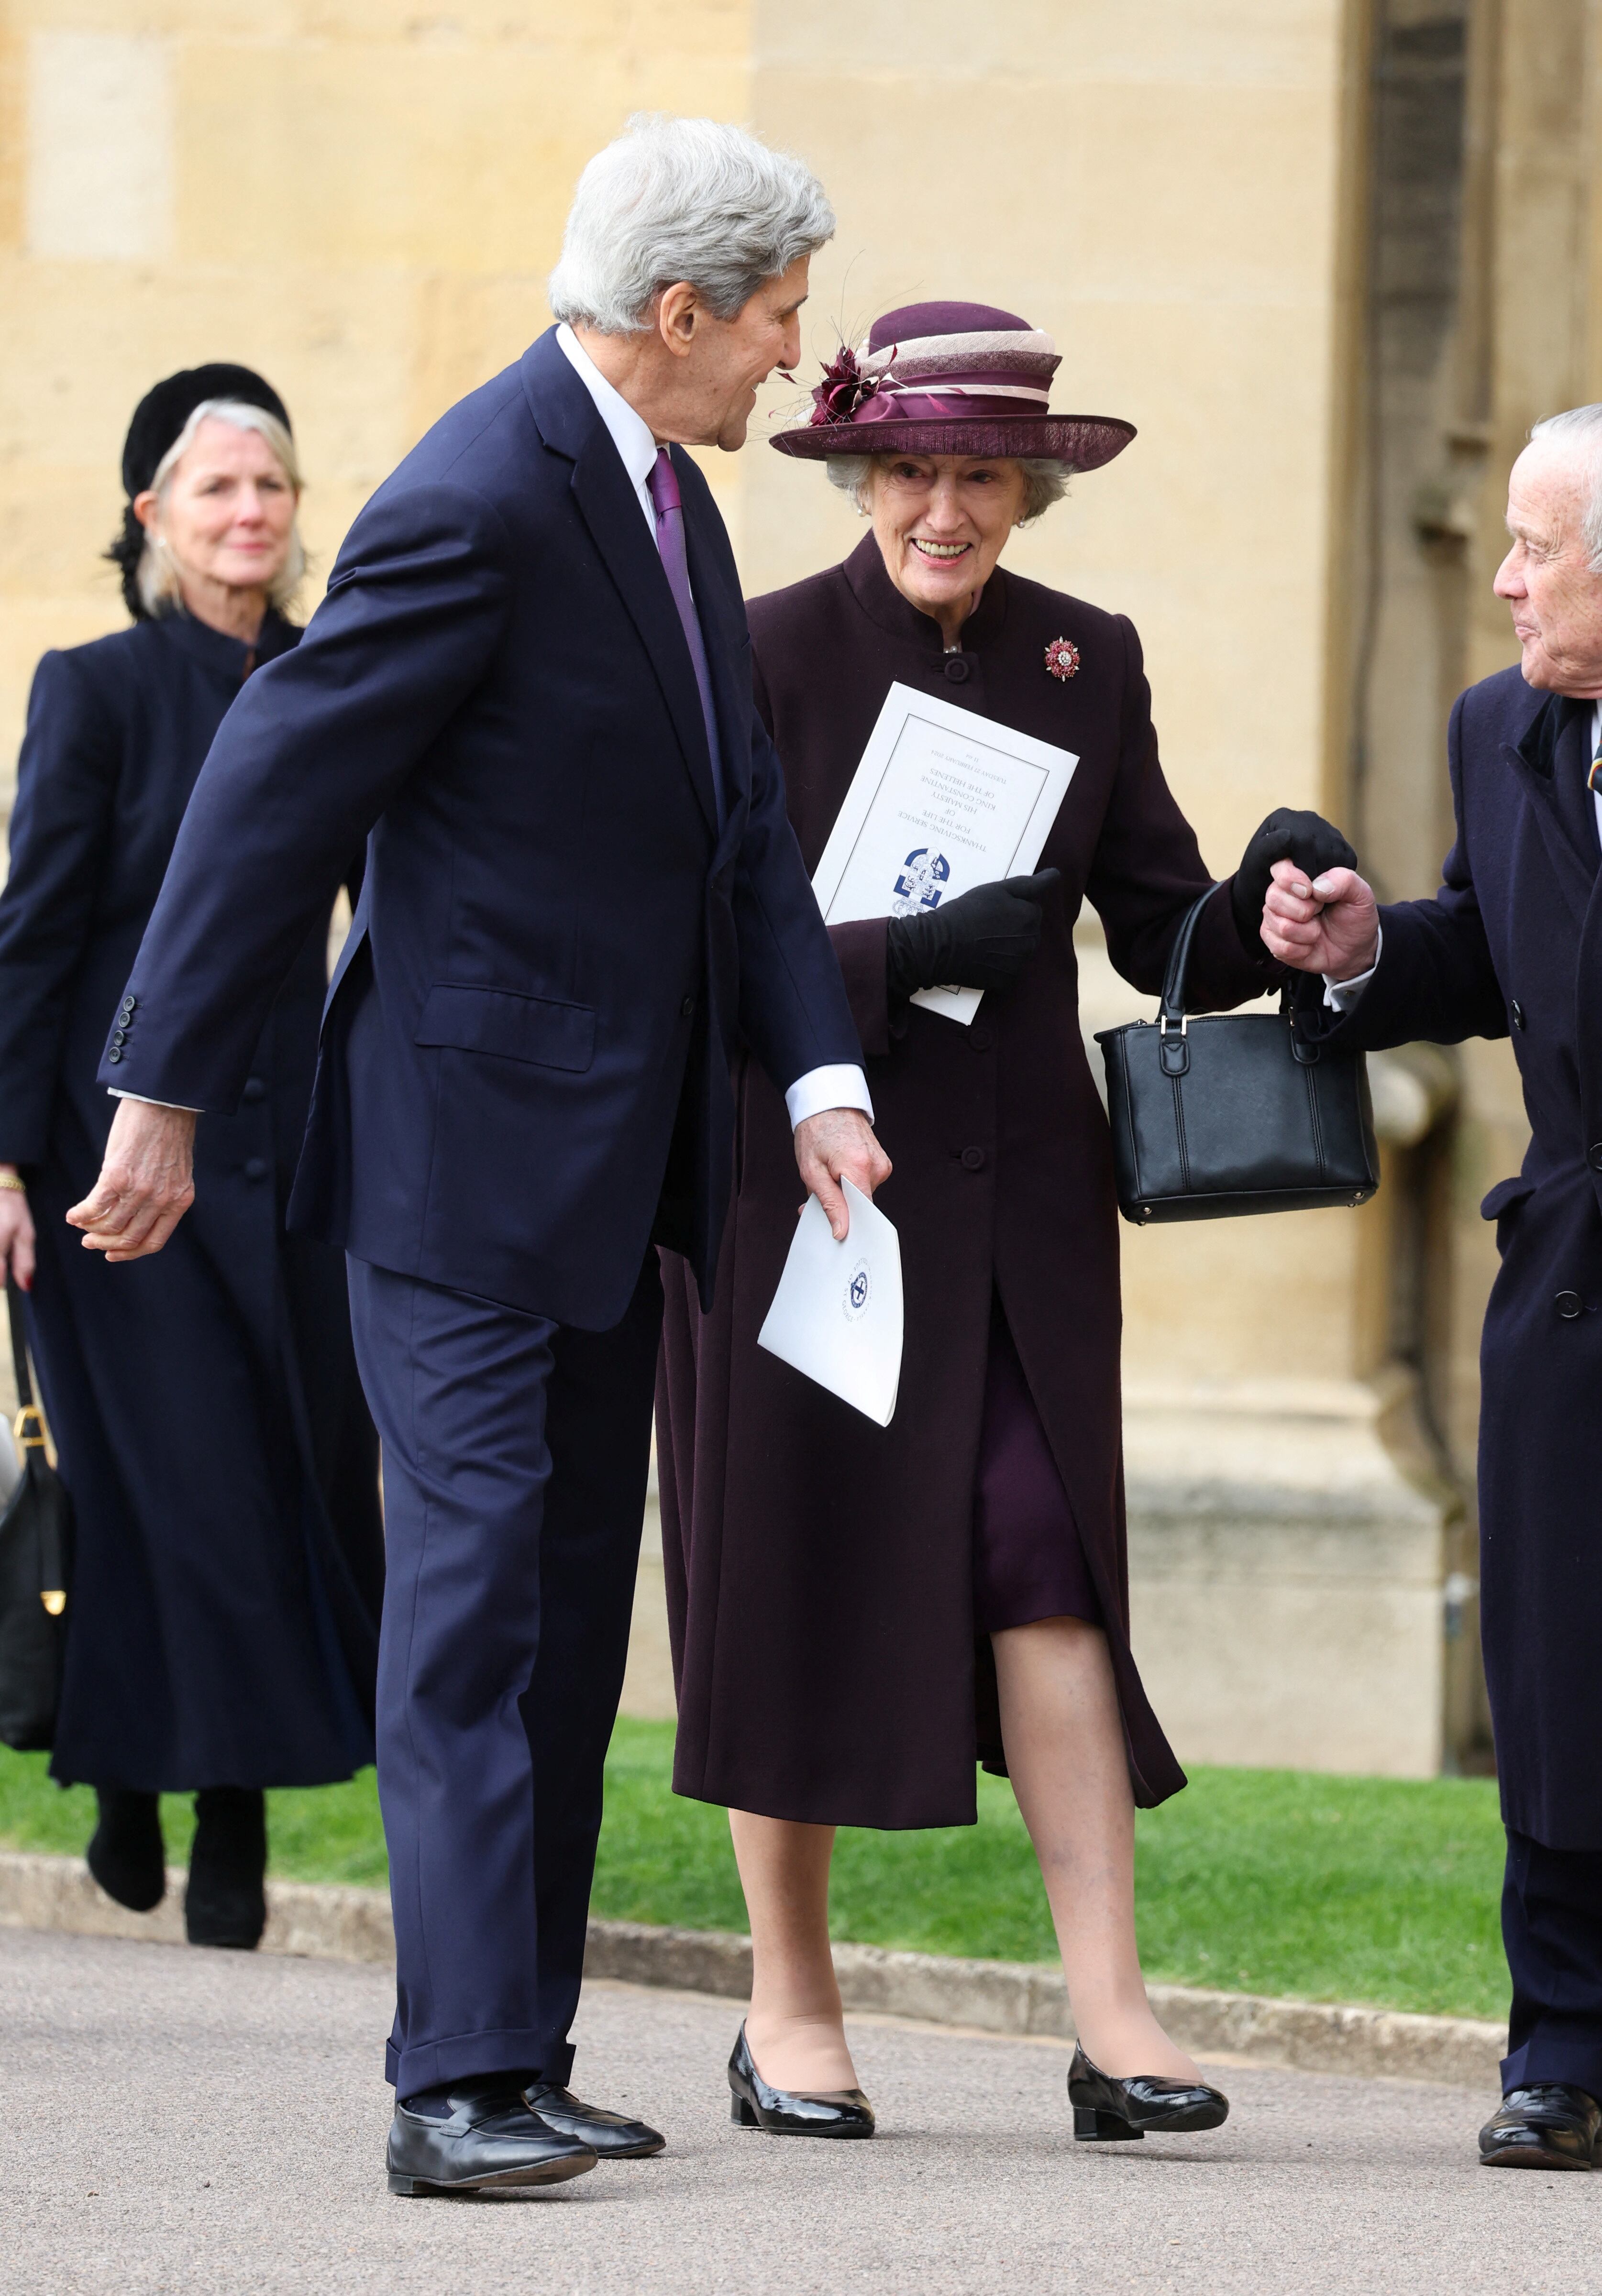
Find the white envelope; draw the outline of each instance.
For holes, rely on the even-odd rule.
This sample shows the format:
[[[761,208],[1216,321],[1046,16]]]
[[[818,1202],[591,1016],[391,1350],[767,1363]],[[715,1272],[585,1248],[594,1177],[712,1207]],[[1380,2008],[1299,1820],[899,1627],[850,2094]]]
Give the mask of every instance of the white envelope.
[[[889,1425],[896,1406],[903,1341],[903,1294],[899,1238],[893,1226],[848,1178],[841,1183],[850,1217],[847,1239],[836,1243],[817,1198],[809,1196],[798,1223],[780,1283],[758,1339],[760,1345],[883,1426]]]

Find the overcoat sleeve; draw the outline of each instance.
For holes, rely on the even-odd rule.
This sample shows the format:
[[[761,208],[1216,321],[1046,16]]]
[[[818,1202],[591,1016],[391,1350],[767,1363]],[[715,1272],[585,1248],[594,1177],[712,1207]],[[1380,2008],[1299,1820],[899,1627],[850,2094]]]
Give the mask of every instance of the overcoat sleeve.
[[[741,1031],[781,1092],[816,1067],[859,1064],[864,1051],[842,978],[838,946],[822,919],[789,815],[781,764],[763,714],[760,685],[753,698],[751,810],[735,877],[734,911],[740,942]]]
[[[120,759],[120,734],[114,719],[81,670],[63,653],[52,652],[42,659],[32,685],[11,825],[9,876],[0,900],[0,1160],[28,1166],[43,1160],[57,1090],[69,1000],[94,927],[111,825]]]
[[[867,919],[826,928],[841,971],[850,1009],[865,1055],[880,1058],[889,1053],[891,1032],[887,983],[887,919]],[[774,715],[760,662],[753,650],[752,661],[753,690],[757,713],[764,730],[772,737]]]
[[[497,512],[466,488],[432,485],[381,493],[359,516],[340,553],[327,594],[298,647],[254,674],[227,713],[197,783],[127,987],[138,1007],[119,1068],[102,1067],[101,1082],[149,1098],[232,1114],[273,1000],[308,933],[327,911],[351,857],[452,714],[483,676],[505,626],[509,594],[510,543]]]
[[[1085,890],[1105,928],[1111,961],[1122,976],[1146,995],[1160,991],[1171,944],[1186,913],[1212,882],[1194,834],[1162,775],[1138,636],[1127,617],[1115,617],[1126,647],[1119,764]],[[1192,946],[1187,1000],[1192,1009],[1223,1009],[1263,994],[1283,978],[1281,967],[1248,957],[1235,930],[1227,880],[1206,907]]]
[[[1497,976],[1473,880],[1464,816],[1462,775],[1462,724],[1466,696],[1459,696],[1450,714],[1448,746],[1456,834],[1442,867],[1442,883],[1431,899],[1381,906],[1382,951],[1375,976],[1343,1017],[1325,1004],[1322,979],[1303,975],[1297,987],[1298,1024],[1302,1033],[1319,1041],[1337,1040],[1354,1048],[1381,1050],[1413,1041],[1455,1043],[1471,1037],[1506,1037],[1510,1026],[1503,989]]]

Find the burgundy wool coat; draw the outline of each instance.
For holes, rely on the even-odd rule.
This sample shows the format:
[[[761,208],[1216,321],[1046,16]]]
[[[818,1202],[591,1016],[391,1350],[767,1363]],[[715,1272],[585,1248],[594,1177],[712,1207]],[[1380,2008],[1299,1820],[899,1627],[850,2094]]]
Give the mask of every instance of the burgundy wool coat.
[[[684,1260],[663,1254],[667,1307],[657,1411],[664,1558],[679,1712],[674,1784],[681,1794],[793,1820],[906,1829],[975,1821],[974,1759],[1002,1768],[990,1648],[973,1632],[970,1530],[994,1288],[998,1289],[1100,1595],[1123,1714],[1136,1798],[1149,1807],[1185,1784],[1130,1656],[1121,1442],[1119,1249],[1108,1128],[1080,1035],[1072,924],[1086,898],[1101,916],[1117,969],[1143,991],[1157,990],[1174,933],[1210,874],[1161,771],[1138,639],[1127,619],[997,570],[950,657],[937,626],[894,589],[870,535],[842,565],[750,605],[757,702],[785,765],[790,809],[808,867],[814,870],[891,683],[899,680],[1078,753],[1079,764],[1041,858],[1064,879],[1046,907],[1042,947],[1007,992],[988,995],[970,1029],[917,1007],[887,1010],[883,921],[831,928],[863,1046],[878,1134],[896,1168],[876,1200],[900,1233],[905,1285],[905,1349],[897,1414],[884,1431],[756,1346],[791,1241],[801,1193],[784,1100],[749,1058],[738,1072],[735,1190],[708,1315]],[[1194,1002],[1222,1008],[1261,993],[1274,973],[1243,953],[1224,890],[1203,919],[1192,963]],[[1079,648],[1078,670],[1065,681],[1046,668],[1047,644],[1064,636]]]

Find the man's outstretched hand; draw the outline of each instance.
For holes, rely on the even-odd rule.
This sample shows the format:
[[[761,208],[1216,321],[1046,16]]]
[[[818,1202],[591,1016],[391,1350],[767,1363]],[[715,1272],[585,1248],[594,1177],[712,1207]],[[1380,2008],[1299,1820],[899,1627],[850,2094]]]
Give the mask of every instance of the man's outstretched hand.
[[[834,1241],[842,1242],[850,1230],[849,1210],[838,1182],[847,1177],[868,1198],[889,1176],[893,1167],[878,1143],[867,1118],[859,1109],[837,1108],[820,1111],[795,1127],[794,1145],[799,1170],[809,1193],[816,1195],[829,1220]]]
[[[68,1223],[84,1231],[83,1247],[104,1251],[110,1263],[125,1261],[160,1252],[193,1200],[193,1153],[196,1113],[125,1098],[118,1104],[98,1181],[89,1195],[66,1213]]]
[[[1352,868],[1335,867],[1312,879],[1294,862],[1286,860],[1274,864],[1261,925],[1261,939],[1276,959],[1295,969],[1326,975],[1337,981],[1353,978],[1370,970],[1378,954],[1378,910],[1371,888]]]

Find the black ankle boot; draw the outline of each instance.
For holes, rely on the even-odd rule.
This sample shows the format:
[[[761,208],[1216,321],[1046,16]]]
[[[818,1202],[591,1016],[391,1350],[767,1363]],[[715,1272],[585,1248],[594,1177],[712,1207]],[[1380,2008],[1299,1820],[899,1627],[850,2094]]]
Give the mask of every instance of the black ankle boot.
[[[185,1929],[190,1944],[248,1950],[258,1946],[266,1923],[264,1881],[267,1849],[264,1796],[260,1790],[219,1787],[196,1792],[196,1822],[185,1899]]]
[[[152,1910],[161,1901],[166,1885],[164,1846],[160,1820],[158,1795],[109,1786],[96,1789],[98,1824],[86,1853],[90,1872],[101,1888],[117,1902],[140,1914]]]

